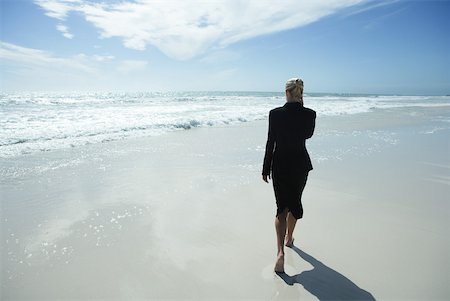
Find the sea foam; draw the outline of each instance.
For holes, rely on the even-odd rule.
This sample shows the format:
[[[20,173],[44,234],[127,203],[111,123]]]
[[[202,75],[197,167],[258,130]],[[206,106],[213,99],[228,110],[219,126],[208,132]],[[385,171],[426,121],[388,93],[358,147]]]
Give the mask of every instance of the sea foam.
[[[270,110],[285,103],[284,93],[256,92],[194,92],[160,93],[139,92],[129,93],[51,93],[0,93],[0,157],[7,158],[38,152],[122,139],[129,137],[137,137],[161,135],[169,131],[190,129],[196,127],[215,126],[266,119]],[[450,96],[394,96],[331,94],[306,94],[305,105],[317,111],[318,115],[342,115],[363,113],[378,109],[385,109],[401,107],[415,107],[450,106]]]

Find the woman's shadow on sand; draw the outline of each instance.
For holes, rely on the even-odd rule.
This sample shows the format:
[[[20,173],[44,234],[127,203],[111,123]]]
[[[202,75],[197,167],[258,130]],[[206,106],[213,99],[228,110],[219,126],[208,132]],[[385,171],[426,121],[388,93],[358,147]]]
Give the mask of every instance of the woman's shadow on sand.
[[[368,292],[360,288],[350,280],[341,274],[330,268],[295,246],[290,247],[303,259],[311,264],[314,268],[296,275],[290,276],[285,273],[277,273],[288,285],[292,285],[296,283],[300,284],[309,292],[315,296],[320,300],[375,300],[375,298]]]

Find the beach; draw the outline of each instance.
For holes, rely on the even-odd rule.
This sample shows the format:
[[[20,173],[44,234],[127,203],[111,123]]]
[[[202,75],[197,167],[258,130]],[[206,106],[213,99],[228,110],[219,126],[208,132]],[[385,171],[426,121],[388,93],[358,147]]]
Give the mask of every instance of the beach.
[[[450,115],[449,106],[428,107],[394,107],[344,115],[319,115],[314,136],[306,142],[313,164],[303,196],[304,218],[297,223],[294,248],[286,248],[286,274],[281,277],[273,273],[276,251],[274,220],[276,209],[272,186],[261,180],[262,161],[267,134],[267,119],[174,131],[157,136],[136,137],[59,149],[0,159],[2,169],[1,192],[1,300],[117,299],[130,300],[172,299],[239,300],[316,300],[335,299],[398,300],[449,300],[450,233],[450,148],[448,119]]]

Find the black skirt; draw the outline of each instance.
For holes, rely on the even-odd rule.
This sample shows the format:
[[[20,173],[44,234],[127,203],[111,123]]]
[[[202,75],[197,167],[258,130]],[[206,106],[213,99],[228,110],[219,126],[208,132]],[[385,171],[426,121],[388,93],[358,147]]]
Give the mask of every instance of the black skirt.
[[[286,175],[273,175],[272,181],[276,200],[277,208],[277,216],[281,213],[287,208],[296,219],[299,219],[303,217],[303,208],[301,200],[302,194],[307,181],[308,172],[303,172],[305,173],[301,173]]]

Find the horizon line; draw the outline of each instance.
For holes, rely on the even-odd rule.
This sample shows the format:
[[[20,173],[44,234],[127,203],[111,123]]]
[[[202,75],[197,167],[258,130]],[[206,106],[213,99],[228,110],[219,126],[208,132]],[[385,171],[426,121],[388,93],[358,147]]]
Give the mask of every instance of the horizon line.
[[[92,93],[153,93],[158,94],[169,93],[275,93],[284,94],[284,91],[255,90],[106,90],[101,89],[97,90],[18,90],[4,91],[0,90],[0,94],[27,93],[53,93],[57,94],[64,93],[83,93],[87,94]],[[381,93],[359,92],[316,92],[307,92],[303,93],[307,96],[310,95],[324,94],[335,95],[360,95],[383,96],[450,96],[450,93],[446,94],[434,94],[416,93],[412,94],[402,93]]]

